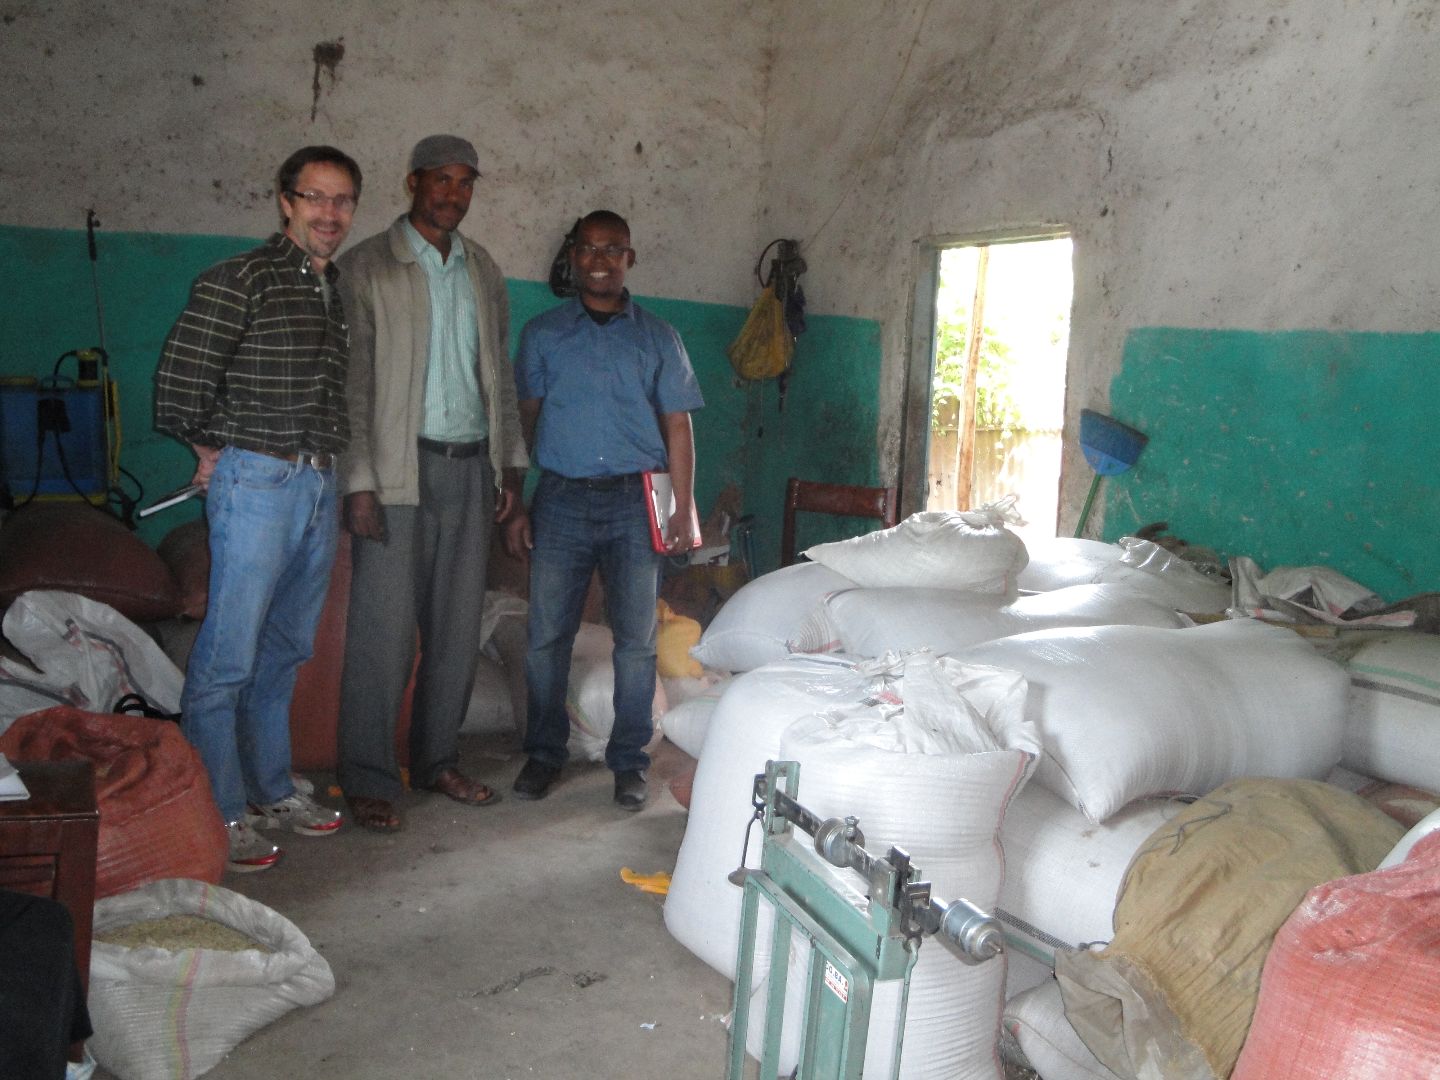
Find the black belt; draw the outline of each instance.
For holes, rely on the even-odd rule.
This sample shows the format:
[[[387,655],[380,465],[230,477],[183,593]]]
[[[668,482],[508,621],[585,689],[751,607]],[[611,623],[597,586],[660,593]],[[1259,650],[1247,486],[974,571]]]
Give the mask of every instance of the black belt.
[[[446,442],[419,437],[417,441],[420,449],[452,459],[461,459],[473,457],[485,451],[488,445],[488,440],[468,443],[458,443]]]
[[[643,474],[639,473],[603,476],[573,478],[547,471],[547,475],[562,483],[599,491],[614,490],[633,485],[639,486]]]

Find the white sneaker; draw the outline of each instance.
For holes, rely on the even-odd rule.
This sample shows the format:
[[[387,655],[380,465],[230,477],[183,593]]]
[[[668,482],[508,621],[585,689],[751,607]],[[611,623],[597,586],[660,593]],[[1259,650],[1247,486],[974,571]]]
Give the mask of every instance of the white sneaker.
[[[249,822],[242,820],[228,824],[229,847],[228,868],[237,872],[253,872],[268,869],[279,861],[283,851],[256,832]]]
[[[297,791],[289,797],[265,806],[248,808],[247,821],[256,828],[286,828],[303,835],[320,836],[329,835],[341,827],[342,818],[340,813],[323,806],[307,795]]]

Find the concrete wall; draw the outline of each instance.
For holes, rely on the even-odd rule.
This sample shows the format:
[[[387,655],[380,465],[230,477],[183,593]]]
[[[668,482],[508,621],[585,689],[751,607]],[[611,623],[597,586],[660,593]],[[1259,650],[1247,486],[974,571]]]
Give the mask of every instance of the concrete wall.
[[[1144,327],[1286,331],[1423,331],[1433,326],[1440,266],[1431,253],[1439,232],[1440,99],[1432,92],[1440,40],[1434,3],[1305,0],[1259,5],[1246,0],[1091,0],[978,3],[973,0],[794,0],[778,7],[765,144],[764,231],[802,238],[810,269],[804,284],[816,309],[878,320],[883,358],[877,455],[881,474],[893,476],[899,455],[902,387],[918,240],[1051,223],[1067,224],[1075,236],[1075,286],[1067,412],[1067,452],[1061,520],[1073,523],[1091,478],[1073,435],[1082,406],[1107,411],[1132,331]],[[1388,399],[1379,387],[1358,407],[1330,400],[1304,439],[1327,424],[1423,425],[1440,395],[1433,359],[1421,381]],[[1210,529],[1198,489],[1161,508],[1178,528]],[[1387,582],[1392,592],[1440,587],[1440,564],[1433,555]],[[1190,398],[1168,402],[1172,431],[1186,431],[1205,407],[1203,378]],[[1287,344],[1286,363],[1331,363],[1346,344],[1313,354],[1313,337],[1300,334]],[[1228,508],[1264,519],[1270,509],[1258,475],[1253,490],[1226,492],[1251,503]],[[1233,459],[1218,432],[1185,457]],[[1438,508],[1434,486],[1417,493],[1429,516]],[[1299,434],[1282,427],[1263,436],[1280,444]],[[1366,478],[1351,471],[1345,482],[1362,487]]]
[[[94,321],[80,231],[92,206],[109,234],[134,237],[132,278],[101,289],[148,303],[130,362],[148,368],[183,287],[222,237],[258,237],[274,227],[270,173],[295,145],[330,140],[357,155],[369,177],[354,235],[375,231],[403,207],[404,156],[419,134],[459,129],[478,144],[486,173],[466,227],[488,243],[513,283],[543,280],[559,236],[581,210],[608,204],[632,217],[641,258],[630,280],[637,293],[672,300],[677,321],[695,320],[709,405],[699,467],[708,490],[735,480],[760,526],[764,566],[786,474],[864,483],[896,479],[910,310],[922,241],[1053,223],[1071,228],[1076,244],[1062,524],[1075,521],[1091,477],[1076,443],[1079,409],[1111,410],[1155,435],[1136,469],[1107,483],[1105,535],[1163,516],[1186,539],[1302,561],[1329,559],[1364,581],[1367,566],[1387,567],[1390,595],[1440,587],[1440,560],[1414,534],[1440,514],[1435,485],[1353,448],[1352,432],[1385,430],[1367,446],[1403,445],[1396,432],[1429,430],[1440,387],[1430,316],[1440,277],[1433,257],[1440,102],[1432,92],[1439,30],[1433,2],[1146,0],[719,0],[706,4],[426,0],[365,4],[26,2],[1,4],[0,227],[6,250],[54,249],[73,265],[0,266],[0,372],[46,373],[56,348],[34,358],[33,291],[49,280],[54,345],[91,345]],[[746,392],[729,381],[722,347],[753,297],[755,254],[778,235],[803,241],[813,331],[800,339],[783,411],[774,384]],[[1290,527],[1330,516],[1345,535],[1336,549]],[[1404,387],[1358,374],[1382,370],[1410,375]],[[1257,390],[1277,395],[1276,409],[1249,411]],[[1318,397],[1304,392],[1316,370],[1333,375]],[[1263,363],[1252,387],[1235,376]]]
[[[483,175],[464,228],[488,246],[511,281],[513,329],[554,300],[542,285],[561,237],[580,213],[604,205],[629,217],[639,255],[628,284],[682,330],[710,406],[695,418],[701,448],[697,493],[706,506],[724,484],[744,482],[740,393],[731,386],[724,349],[737,332],[752,295],[770,6],[767,0],[720,0],[690,9],[654,0],[614,3],[435,0],[355,4],[324,0],[297,5],[265,0],[218,4],[61,1],[0,3],[0,144],[0,376],[47,376],[60,353],[100,343],[83,225],[92,206],[99,218],[97,276],[123,421],[121,463],[150,497],[183,483],[194,463],[186,449],[151,430],[150,382],[159,347],[197,271],[274,230],[273,172],[288,152],[307,143],[333,142],[357,158],[367,178],[351,239],[378,231],[407,206],[403,177],[409,148],[425,133],[459,131],[477,144]],[[150,541],[197,510],[192,505],[145,520],[139,531]]]
[[[358,159],[367,180],[353,235],[358,238],[382,228],[405,204],[403,177],[409,148],[423,134],[452,130],[473,139],[485,174],[466,224],[513,277],[543,281],[560,238],[577,215],[601,205],[630,217],[640,258],[631,280],[637,292],[748,305],[758,198],[765,58],[772,6],[767,0],[719,0],[691,6],[653,0],[533,3],[522,0],[393,0],[353,4],[338,0],[133,3],[122,0],[10,1],[0,6],[0,146],[0,224],[78,229],[92,206],[108,230],[260,236],[274,228],[273,171],[290,151],[308,143],[334,143]]]

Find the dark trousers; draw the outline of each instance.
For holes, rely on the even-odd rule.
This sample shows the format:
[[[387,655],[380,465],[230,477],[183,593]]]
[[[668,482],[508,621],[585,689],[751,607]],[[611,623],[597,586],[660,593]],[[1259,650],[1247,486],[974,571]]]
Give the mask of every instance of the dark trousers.
[[[414,668],[418,628],[420,659],[412,708],[409,744],[412,787],[428,786],[442,770],[458,764],[458,734],[466,713],[478,663],[487,565],[495,508],[494,471],[484,453],[458,460],[424,452],[420,454],[420,506],[385,506],[389,538],[383,543],[355,538],[352,545],[353,568],[340,711],[338,780],[346,795],[397,800],[404,791],[394,749],[396,727],[406,685]]]
[[[51,899],[0,890],[0,1076],[8,1080],[61,1080],[65,1075],[68,1046],[93,1034],[75,960],[73,923],[65,906]]]

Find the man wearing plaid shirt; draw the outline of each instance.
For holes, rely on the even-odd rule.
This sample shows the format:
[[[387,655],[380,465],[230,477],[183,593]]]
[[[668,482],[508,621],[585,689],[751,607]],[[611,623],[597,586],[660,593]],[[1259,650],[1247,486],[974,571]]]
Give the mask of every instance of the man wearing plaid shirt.
[[[290,770],[289,709],[298,667],[310,656],[337,544],[338,515],[334,460],[349,440],[345,396],[349,332],[330,261],[348,234],[362,184],[355,161],[333,147],[311,146],[293,154],[279,169],[276,191],[284,228],[261,247],[213,266],[195,279],[187,305],[166,339],[155,381],[156,429],[189,444],[199,461],[192,481],[205,489],[211,563],[207,612],[191,652],[181,704],[183,731],[202,756],[229,836],[229,868],[239,871],[267,869],[282,853],[255,828],[282,827],[307,835],[329,835],[341,825],[340,816],[296,789]]]

